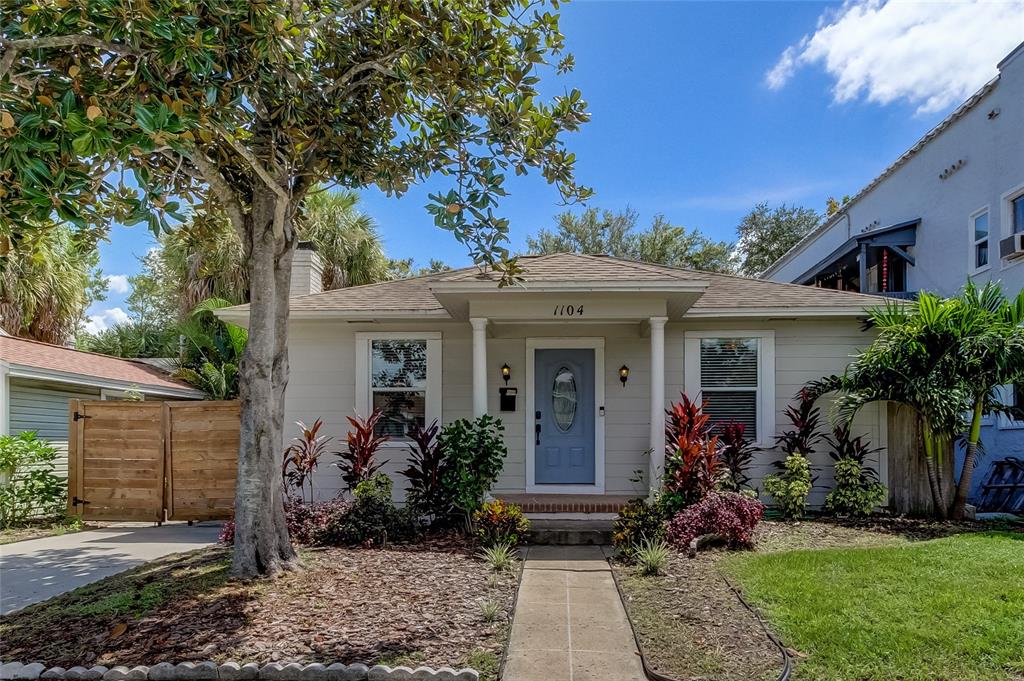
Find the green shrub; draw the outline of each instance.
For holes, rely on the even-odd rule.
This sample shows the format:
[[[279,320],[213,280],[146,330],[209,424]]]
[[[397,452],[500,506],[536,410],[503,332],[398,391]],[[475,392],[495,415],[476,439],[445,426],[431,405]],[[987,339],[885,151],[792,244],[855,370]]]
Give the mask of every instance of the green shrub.
[[[663,539],[644,539],[636,549],[635,558],[640,574],[646,576],[656,576],[660,574],[668,562],[670,551],[669,545]]]
[[[462,419],[453,422],[444,427],[438,437],[438,445],[444,453],[445,463],[441,484],[445,494],[455,508],[463,512],[468,521],[483,502],[483,497],[497,479],[503,466],[507,451],[503,437],[504,428],[500,419],[485,414],[473,421]]]
[[[805,511],[807,498],[812,486],[809,461],[799,453],[793,453],[786,458],[782,465],[782,472],[764,477],[763,484],[765,491],[773,498],[785,517],[794,519],[802,517]]]
[[[863,516],[869,515],[876,506],[880,506],[886,501],[888,494],[886,487],[873,478],[874,472],[855,459],[851,458],[843,458],[835,461],[834,466],[835,488],[826,496],[825,510],[830,513],[845,515]]]
[[[494,572],[500,572],[511,569],[516,560],[516,550],[511,544],[505,543],[500,543],[482,549],[477,556],[486,561]]]
[[[659,540],[665,538],[665,515],[660,505],[650,505],[643,499],[637,498],[632,500],[620,510],[619,514],[613,524],[613,544],[621,556],[630,562],[634,559],[636,551],[644,540]]]
[[[473,515],[477,537],[484,546],[491,546],[504,543],[514,546],[520,544],[529,528],[529,520],[524,516],[520,507],[496,498],[496,500],[484,503]]]
[[[392,501],[392,480],[385,474],[379,473],[357,484],[353,493],[355,498],[349,510],[332,518],[315,538],[316,543],[324,545],[343,545],[384,546],[390,541],[405,541],[415,538],[418,528],[415,514],[408,508],[397,508]]]
[[[14,436],[10,435],[0,436],[0,530],[38,518],[52,519],[64,513],[67,491],[66,482],[54,474],[55,461],[58,455],[57,450],[45,441],[38,439],[34,432],[26,431]]]

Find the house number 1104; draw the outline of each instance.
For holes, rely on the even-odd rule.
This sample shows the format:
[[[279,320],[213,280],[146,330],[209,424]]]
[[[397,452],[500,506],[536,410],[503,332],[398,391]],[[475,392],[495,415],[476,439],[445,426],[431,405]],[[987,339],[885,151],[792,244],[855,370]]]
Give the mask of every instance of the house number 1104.
[[[569,304],[567,305],[556,305],[554,309],[553,316],[563,317],[566,316],[583,316],[583,305],[575,305]]]

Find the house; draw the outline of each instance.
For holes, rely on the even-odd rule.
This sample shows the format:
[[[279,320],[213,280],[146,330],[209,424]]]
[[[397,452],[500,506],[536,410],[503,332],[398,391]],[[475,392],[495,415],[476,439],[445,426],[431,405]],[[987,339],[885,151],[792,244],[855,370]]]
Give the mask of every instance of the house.
[[[164,372],[142,361],[123,359],[0,334],[0,434],[16,434],[26,431],[34,431],[58,449],[59,455],[55,472],[62,477],[67,477],[67,457],[69,422],[69,399],[119,399],[129,390],[140,392],[145,399],[201,399],[203,394],[187,384],[171,378]]]
[[[884,170],[838,212],[802,240],[761,276],[766,279],[824,288],[852,290],[892,297],[909,298],[922,289],[944,295],[954,295],[970,277],[976,282],[1000,281],[1005,291],[1014,295],[1024,287],[1024,42],[999,63],[997,75]],[[1024,455],[1024,422],[1002,416],[987,418],[981,436],[987,452],[972,480],[976,494],[988,476],[988,467],[994,459]],[[1008,404],[1024,404],[1024,386],[1003,386],[1001,399]]]
[[[299,248],[292,285],[292,297],[289,336],[290,378],[286,394],[286,423],[324,419],[323,433],[342,439],[348,428],[345,417],[381,408],[385,414],[377,430],[392,437],[380,455],[400,497],[410,427],[491,413],[502,418],[509,454],[494,492],[535,509],[567,508],[585,498],[588,510],[616,508],[627,497],[646,494],[650,480],[658,480],[663,466],[665,408],[682,393],[704,396],[714,421],[739,421],[763,448],[753,472],[759,480],[781,456],[770,448],[785,422],[783,412],[806,382],[844,370],[852,353],[871,342],[860,323],[865,306],[878,303],[875,297],[675,268],[594,255],[559,254],[521,257],[525,280],[521,285],[499,288],[495,273],[475,267],[319,293],[315,251]],[[854,430],[882,449],[888,440],[886,406],[872,405],[859,414]],[[335,496],[343,486],[334,466],[321,464],[314,483],[320,498]],[[831,482],[830,459],[824,450],[814,454],[819,479],[810,502],[820,505]],[[217,311],[223,320],[246,325],[246,305]],[[886,481],[888,454],[882,450],[873,461]]]

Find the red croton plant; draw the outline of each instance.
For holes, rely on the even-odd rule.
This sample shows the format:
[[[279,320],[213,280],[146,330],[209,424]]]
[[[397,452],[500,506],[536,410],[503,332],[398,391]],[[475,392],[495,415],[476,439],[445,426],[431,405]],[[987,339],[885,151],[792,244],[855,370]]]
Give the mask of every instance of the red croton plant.
[[[666,510],[671,516],[679,510],[704,498],[713,490],[723,471],[723,464],[718,456],[718,436],[711,435],[710,416],[703,412],[704,403],[698,404],[683,393],[680,402],[673,403],[667,411],[664,491],[663,498]]]

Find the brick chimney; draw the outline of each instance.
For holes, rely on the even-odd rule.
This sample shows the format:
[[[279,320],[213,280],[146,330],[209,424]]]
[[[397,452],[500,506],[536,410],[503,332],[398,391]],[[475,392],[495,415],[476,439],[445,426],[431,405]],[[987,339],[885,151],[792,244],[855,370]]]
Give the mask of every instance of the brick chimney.
[[[309,241],[301,241],[297,245],[293,260],[289,296],[294,297],[322,292],[322,263],[316,251],[315,245]]]

